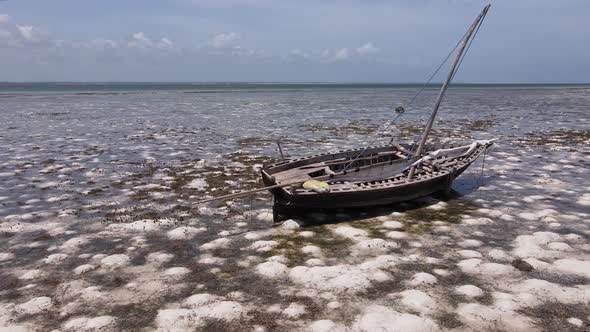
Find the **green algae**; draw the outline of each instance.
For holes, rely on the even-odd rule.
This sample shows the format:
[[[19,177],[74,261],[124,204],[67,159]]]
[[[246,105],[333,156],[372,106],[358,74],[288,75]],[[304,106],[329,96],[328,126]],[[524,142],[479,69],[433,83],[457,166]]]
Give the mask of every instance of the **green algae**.
[[[522,137],[518,143],[525,146],[530,145],[544,146],[545,145],[569,146],[582,145],[590,145],[590,130],[556,129],[558,130],[546,131],[531,131],[526,133],[524,137]]]
[[[314,256],[303,252],[302,253],[301,248],[310,245],[316,246],[320,248],[324,257],[329,258],[335,258],[348,254],[350,246],[355,243],[348,239],[334,235],[325,225],[320,226],[316,226],[310,229],[315,233],[313,237],[303,237],[297,232],[286,232],[273,235],[272,240],[276,241],[280,243],[271,250],[264,253],[263,257],[269,257],[279,255],[285,256],[289,261],[288,265],[292,266],[301,265],[307,259]]]
[[[366,219],[354,221],[350,223],[351,226],[357,228],[367,231],[371,238],[385,238],[384,230],[383,226],[383,222],[375,218],[369,218],[371,219]]]
[[[410,205],[402,209],[395,209],[400,215],[390,215],[389,218],[393,221],[397,221],[403,224],[402,231],[412,234],[421,234],[431,230],[435,221],[440,221],[452,224],[457,224],[461,222],[464,215],[480,207],[467,200],[459,199],[447,201],[445,206],[441,209],[432,209],[427,206],[421,205]],[[371,237],[378,238],[385,238],[383,222],[375,217],[373,218],[363,219],[350,222],[351,226],[367,231]]]

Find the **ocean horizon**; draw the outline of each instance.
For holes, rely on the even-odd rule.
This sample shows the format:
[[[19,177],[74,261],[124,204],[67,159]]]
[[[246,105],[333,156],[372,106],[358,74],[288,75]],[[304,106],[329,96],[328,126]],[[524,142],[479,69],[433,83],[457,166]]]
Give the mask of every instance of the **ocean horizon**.
[[[407,83],[352,82],[156,82],[100,82],[0,82],[0,95],[19,93],[134,93],[145,92],[183,92],[187,93],[210,92],[255,91],[268,91],[277,90],[282,91],[312,89],[409,89],[414,88],[419,89],[423,87],[424,83],[411,82]],[[451,88],[553,88],[585,88],[590,87],[590,83],[452,83]],[[436,89],[440,87],[441,83],[429,83],[426,89]]]

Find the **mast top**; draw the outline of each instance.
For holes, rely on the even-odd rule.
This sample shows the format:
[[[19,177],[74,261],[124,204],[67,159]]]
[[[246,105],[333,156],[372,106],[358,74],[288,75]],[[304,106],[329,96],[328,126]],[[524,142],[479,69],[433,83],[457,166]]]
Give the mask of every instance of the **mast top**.
[[[430,132],[439,107],[442,101],[448,86],[456,73],[464,55],[465,49],[475,35],[473,31],[477,32],[483,21],[491,5],[492,4],[487,4],[483,9],[468,29],[461,41],[461,45],[451,66],[447,77],[440,90],[431,116],[426,126],[419,145],[416,152],[417,156],[421,155]]]
[[[492,4],[488,4],[483,9],[468,29],[460,43],[461,45],[447,75],[447,77],[440,90],[432,113],[426,125],[415,155],[418,159],[422,155],[428,136],[431,130],[438,110],[448,86],[456,73],[459,66],[462,61],[466,47],[471,44],[470,41],[474,35],[474,31],[477,32],[483,21],[491,5]],[[415,166],[411,166],[408,176],[408,181],[413,177],[415,170]]]

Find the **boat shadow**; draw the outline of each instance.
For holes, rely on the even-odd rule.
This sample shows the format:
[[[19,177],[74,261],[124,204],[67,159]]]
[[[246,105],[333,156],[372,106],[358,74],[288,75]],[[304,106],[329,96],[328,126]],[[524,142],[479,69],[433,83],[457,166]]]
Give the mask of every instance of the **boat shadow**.
[[[492,177],[479,174],[464,174],[458,178],[453,181],[452,190],[456,192],[461,197],[469,195],[475,192],[482,187],[484,187],[492,183]]]

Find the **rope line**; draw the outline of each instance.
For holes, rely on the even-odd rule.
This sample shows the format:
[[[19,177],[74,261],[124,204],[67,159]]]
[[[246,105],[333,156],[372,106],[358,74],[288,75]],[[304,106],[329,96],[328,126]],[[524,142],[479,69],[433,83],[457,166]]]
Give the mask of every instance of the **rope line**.
[[[470,39],[466,49],[464,53],[462,54],[457,66],[450,79],[449,84],[450,85],[456,74],[459,70],[463,61],[464,60],[466,56],[482,25],[484,20],[487,15],[487,11],[482,17],[477,26],[472,38]],[[416,144],[416,141],[412,146],[411,152],[413,149]],[[458,42],[460,43],[465,37],[465,34],[462,39]],[[420,134],[419,137],[421,138],[424,134]]]
[[[487,146],[484,150],[482,162],[482,166],[480,176],[478,183],[478,186],[485,184],[484,173],[486,156],[487,154],[488,147]]]
[[[465,33],[450,52],[448,54],[438,67],[429,78],[421,88],[405,106],[406,107],[410,106],[415,100],[418,96],[420,94],[424,91],[427,86],[432,80],[448,60],[455,51],[465,37],[467,33],[466,31]]]
[[[487,15],[487,11],[482,17],[477,26],[473,36],[469,42],[468,45],[459,62],[457,68],[453,74],[451,78],[451,80],[453,80],[460,67],[468,52],[480,29]]]
[[[455,51],[466,36],[468,32],[467,30],[462,37],[458,41],[453,48],[447,55],[437,68],[431,75],[421,88],[403,108],[408,108],[425,89],[432,80],[438,73],[451,56]],[[365,153],[367,149],[375,143],[383,133],[387,131],[404,113],[402,112],[397,115],[392,121],[385,126],[371,142],[371,143],[364,148],[361,152],[346,165],[343,171],[345,171],[359,158]],[[412,150],[415,144],[410,151]]]

